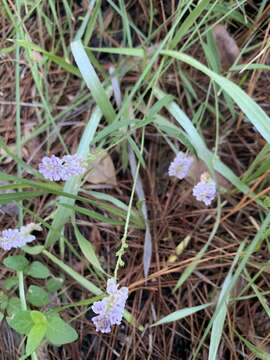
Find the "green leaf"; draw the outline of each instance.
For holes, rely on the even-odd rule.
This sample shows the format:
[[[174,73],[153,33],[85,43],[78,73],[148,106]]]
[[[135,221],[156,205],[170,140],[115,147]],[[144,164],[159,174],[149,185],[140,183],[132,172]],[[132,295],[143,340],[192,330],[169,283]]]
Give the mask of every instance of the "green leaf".
[[[18,271],[22,271],[26,268],[29,263],[29,262],[24,256],[20,255],[13,255],[15,256],[10,256],[6,258],[5,258],[3,262],[5,266],[13,270]]]
[[[8,296],[2,291],[0,291],[0,310],[5,310],[8,305]]]
[[[35,197],[39,197],[46,193],[43,191],[27,191],[23,192],[19,192],[3,194],[0,194],[0,204],[8,204],[13,201],[19,201],[29,199],[31,199]]]
[[[138,48],[129,48],[125,47],[117,48],[104,47],[100,48],[90,47],[86,47],[84,48],[88,51],[90,50],[94,52],[98,52],[105,53],[122,55],[136,57],[143,58],[145,57],[145,53],[144,49]]]
[[[31,329],[29,333],[27,338],[26,349],[26,355],[31,355],[38,347],[41,343],[45,336],[47,329],[47,323],[38,323],[40,324],[35,324]]]
[[[29,49],[40,52],[41,53],[56,64],[68,72],[75,75],[79,77],[80,73],[76,67],[70,64],[63,60],[63,58],[45,50],[39,46],[29,41],[23,40],[17,40],[18,44],[23,47]]]
[[[69,266],[67,265],[52,254],[46,250],[43,250],[43,254],[47,257],[55,264],[61,269],[64,271],[82,286],[92,293],[96,295],[100,295],[104,293],[96,286],[90,281],[83,276],[79,274]]]
[[[44,248],[45,247],[41,245],[29,246],[27,245],[22,248],[24,252],[26,252],[28,254],[33,255],[37,255],[41,253]]]
[[[49,279],[46,286],[49,293],[54,293],[56,292],[63,286],[64,280],[63,278],[52,278],[50,279]]]
[[[11,298],[10,298],[8,303],[7,310],[8,315],[11,316],[17,313],[21,310],[21,302],[19,298],[17,297],[13,297]]]
[[[213,323],[210,341],[209,351],[208,358],[209,360],[216,359],[219,345],[220,343],[225,320],[227,311],[227,301],[229,297],[229,293],[225,294],[229,285],[230,285],[232,277],[233,276],[229,273],[224,282],[219,298],[217,305],[217,309],[215,312],[215,317]]]
[[[210,306],[212,304],[202,304],[204,305],[194,306],[196,307],[185,308],[174,312],[166,316],[159,320],[151,326],[155,326],[171,322],[176,321],[191,315],[206,308]]]
[[[210,0],[201,0],[196,6],[187,16],[182,22],[180,27],[179,28],[176,32],[171,42],[170,46],[171,48],[175,48],[183,37],[189,31],[203,11],[204,10],[205,10],[210,2]]]
[[[86,240],[86,239],[80,232],[78,228],[75,224],[73,224],[76,238],[78,242],[80,248],[82,252],[91,265],[92,265],[98,270],[104,273],[104,271],[102,268],[98,258],[96,255],[95,250],[90,241]]]
[[[33,305],[39,307],[47,305],[49,302],[49,297],[47,291],[40,287],[39,286],[31,285],[28,290],[27,295],[26,297],[28,302]]]
[[[47,330],[48,324],[47,319],[41,312],[37,311],[31,311],[30,314],[31,318],[33,322],[33,326],[28,334],[26,346],[26,355],[31,355],[38,347],[41,343],[45,336]]]
[[[48,326],[46,334],[46,336],[49,342],[54,345],[58,346],[76,341],[78,337],[78,335],[76,331],[68,324],[61,319],[58,315],[52,315],[48,317]]]
[[[47,324],[47,319],[45,315],[43,315],[43,313],[39,311],[34,310],[32,311],[31,312],[31,317],[34,323],[35,324],[39,324],[44,323],[42,324]]]
[[[236,282],[236,277],[232,275],[235,267],[243,253],[245,244],[242,242],[239,247],[236,255],[233,260],[231,267],[225,279],[220,293],[215,311],[210,322],[207,327],[207,329],[204,334],[201,338],[200,345],[203,345],[209,328],[209,331],[212,323],[212,327],[208,357],[209,360],[215,359],[217,358],[218,348],[221,340],[227,311],[227,307],[230,299],[230,292]]]
[[[76,40],[71,43],[71,50],[74,57],[77,65],[87,86],[90,90],[92,95],[103,114],[109,123],[115,119],[116,115],[114,110],[102,85],[98,77],[94,68],[91,63],[87,54],[82,44],[81,40]]]
[[[35,262],[31,263],[30,267],[27,273],[29,275],[33,277],[34,278],[41,279],[45,279],[49,277],[50,276],[50,272],[48,268],[40,262],[38,261],[33,261]]]
[[[6,290],[10,290],[10,289],[18,284],[18,280],[17,276],[13,276],[11,277],[10,277],[4,280],[4,282],[3,286]]]
[[[9,326],[20,334],[25,335],[27,336],[34,324],[31,316],[31,312],[29,311],[23,310],[19,310],[16,314],[9,318],[7,318],[7,323],[8,321]]]

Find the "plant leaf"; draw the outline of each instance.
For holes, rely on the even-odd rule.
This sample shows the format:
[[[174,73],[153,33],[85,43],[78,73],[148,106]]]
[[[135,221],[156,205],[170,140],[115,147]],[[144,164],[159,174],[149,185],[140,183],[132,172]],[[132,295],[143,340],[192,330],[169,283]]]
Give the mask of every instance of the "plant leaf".
[[[48,268],[40,262],[39,261],[36,261],[32,262],[28,271],[27,274],[34,278],[41,279],[45,279],[50,276],[50,272]]]
[[[34,324],[30,311],[20,310],[15,314],[13,315],[9,318],[7,318],[7,321],[10,327],[16,331],[20,334],[24,335],[28,335],[31,329]]]
[[[78,339],[78,335],[76,331],[68,324],[61,319],[58,315],[54,314],[50,316],[48,316],[48,325],[46,335],[46,337],[51,344],[58,346],[76,341]]]
[[[15,256],[10,256],[6,258],[5,258],[3,262],[5,266],[13,270],[17,271],[21,271],[25,270],[25,269],[29,263],[29,262],[24,256],[20,255],[13,255]]]
[[[103,273],[104,273],[104,270],[102,268],[98,258],[95,252],[95,250],[93,246],[90,241],[86,240],[86,239],[80,232],[78,228],[75,224],[73,224],[76,238],[78,242],[80,248],[82,252],[91,265],[92,265],[98,270]]]
[[[193,307],[185,308],[174,312],[166,316],[159,320],[151,326],[155,326],[168,323],[171,322],[176,321],[191,315],[208,307],[213,304],[208,303],[210,304],[205,304]]]

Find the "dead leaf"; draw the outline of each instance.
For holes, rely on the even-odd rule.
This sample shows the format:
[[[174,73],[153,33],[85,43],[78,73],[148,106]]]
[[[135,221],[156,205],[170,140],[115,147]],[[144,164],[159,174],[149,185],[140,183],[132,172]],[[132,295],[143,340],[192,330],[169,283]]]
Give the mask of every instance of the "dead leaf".
[[[216,25],[213,29],[213,35],[219,52],[222,68],[226,69],[232,65],[238,57],[240,53],[240,51],[236,42],[235,41],[223,25]]]
[[[91,166],[87,175],[86,176],[86,181],[87,181],[94,184],[108,184],[116,186],[117,185],[116,174],[114,165],[110,156],[107,152],[103,151],[97,154],[96,153],[95,159],[91,164]]]

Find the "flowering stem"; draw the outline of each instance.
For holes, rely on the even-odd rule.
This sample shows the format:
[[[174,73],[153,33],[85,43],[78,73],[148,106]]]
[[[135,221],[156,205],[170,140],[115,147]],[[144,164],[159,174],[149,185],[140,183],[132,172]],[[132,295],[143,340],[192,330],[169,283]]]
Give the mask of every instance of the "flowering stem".
[[[128,245],[127,244],[127,239],[128,229],[131,213],[133,200],[136,188],[136,185],[139,173],[140,166],[140,162],[138,162],[135,175],[134,177],[134,181],[133,185],[127,213],[126,221],[125,223],[124,234],[121,240],[121,246],[117,253],[117,257],[118,256],[114,274],[115,280],[117,277],[117,273],[119,269],[119,267],[124,265],[122,258]],[[144,141],[144,136],[142,136],[141,149],[140,153],[142,154],[143,147]]]

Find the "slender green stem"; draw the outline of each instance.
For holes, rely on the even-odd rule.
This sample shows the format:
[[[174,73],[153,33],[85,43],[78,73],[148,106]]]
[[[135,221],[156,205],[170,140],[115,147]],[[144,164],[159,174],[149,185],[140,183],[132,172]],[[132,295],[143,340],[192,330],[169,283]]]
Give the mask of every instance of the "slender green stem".
[[[138,162],[136,172],[134,177],[134,181],[133,185],[127,213],[124,231],[124,234],[121,240],[121,246],[116,255],[118,256],[116,265],[114,273],[114,277],[117,278],[117,273],[119,269],[119,267],[123,265],[122,255],[123,256],[125,252],[125,251],[128,246],[127,243],[127,239],[129,223],[131,215],[132,205],[136,189],[136,185],[139,173],[140,166],[140,162]],[[144,140],[144,136],[142,136],[141,147],[141,153],[142,155]]]
[[[23,273],[22,271],[18,271],[17,273],[19,284],[19,293],[21,304],[21,309],[23,310],[27,310],[26,298],[25,297],[24,280]]]

